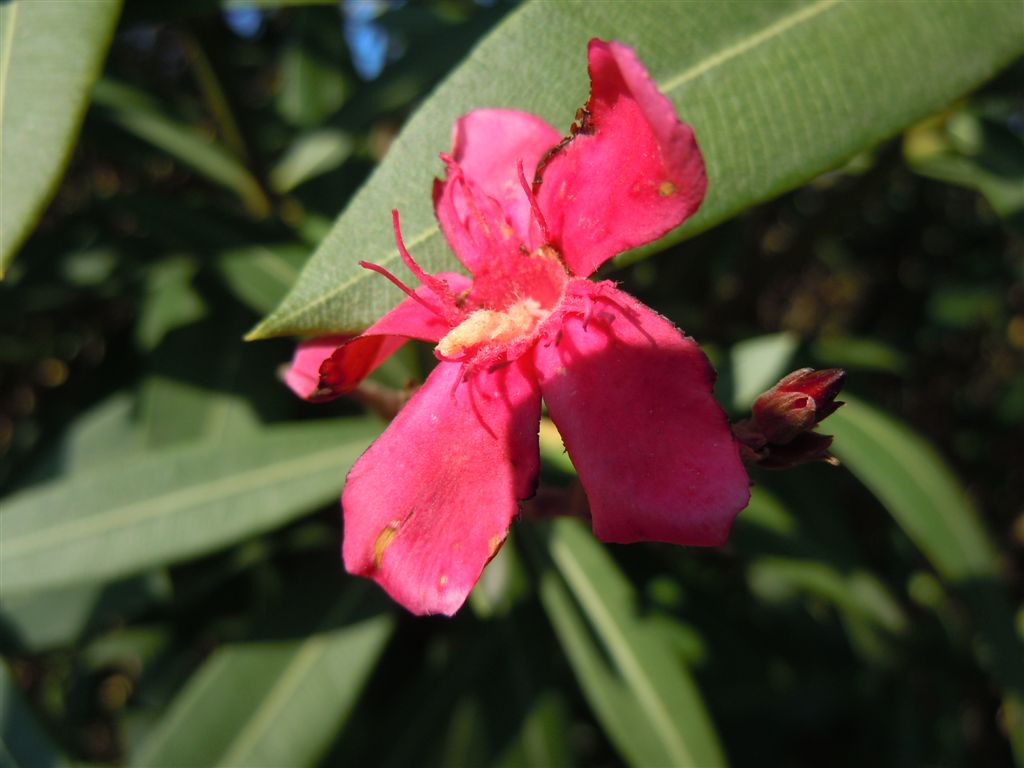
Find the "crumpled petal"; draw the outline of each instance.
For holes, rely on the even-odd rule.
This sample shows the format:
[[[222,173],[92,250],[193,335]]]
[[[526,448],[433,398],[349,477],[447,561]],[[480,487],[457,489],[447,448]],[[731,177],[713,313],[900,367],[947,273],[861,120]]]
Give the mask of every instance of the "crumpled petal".
[[[323,337],[300,344],[285,378],[289,387],[302,398],[317,402],[328,400],[350,392],[367,376],[409,339],[417,339],[433,342],[439,341],[450,329],[441,312],[437,297],[427,287],[421,286],[415,290],[416,295],[432,306],[438,307],[439,313],[432,312],[411,297],[406,298],[360,335],[354,337],[338,336]],[[470,282],[465,276],[454,273],[442,273],[437,276],[447,282],[452,292],[457,293],[469,288]]]
[[[502,254],[513,253],[524,243],[531,251],[540,245],[537,228],[531,225],[531,207],[518,178],[517,163],[522,160],[526,180],[532,179],[539,159],[562,139],[558,131],[533,114],[508,109],[479,109],[457,120],[453,133],[453,145],[446,180],[435,182],[434,197],[436,214],[445,235],[459,259],[475,275],[482,273]]]
[[[719,545],[725,542],[735,515],[749,502],[749,482],[727,419],[712,395],[714,372],[699,346],[664,318],[607,282],[596,284],[574,278],[567,290],[583,311],[567,313],[559,336],[537,346],[536,361],[542,394],[589,498],[595,534],[606,542],[658,541],[689,545]]]
[[[320,388],[320,368],[322,363],[331,356],[340,345],[353,337],[342,335],[334,335],[315,338],[301,343],[297,346],[291,363],[285,374],[285,382],[293,392],[304,399],[317,399],[313,397]]]
[[[379,439],[360,458],[349,473],[342,498],[344,518],[343,557],[347,571],[375,579],[397,601],[416,614],[441,613],[451,615],[462,605],[489,559],[504,540],[512,517],[517,513],[517,501],[533,494],[539,468],[538,437],[540,397],[534,376],[519,361],[489,373],[480,371],[456,388],[464,372],[458,363],[440,363]]]
[[[574,138],[551,157],[544,167],[538,199],[549,228],[570,269],[576,276],[587,277],[609,258],[628,249],[654,241],[677,226],[696,211],[703,199],[707,183],[704,166],[692,129],[680,121],[670,100],[661,94],[632,49],[617,42],[590,41],[589,66],[592,85],[584,119]]]

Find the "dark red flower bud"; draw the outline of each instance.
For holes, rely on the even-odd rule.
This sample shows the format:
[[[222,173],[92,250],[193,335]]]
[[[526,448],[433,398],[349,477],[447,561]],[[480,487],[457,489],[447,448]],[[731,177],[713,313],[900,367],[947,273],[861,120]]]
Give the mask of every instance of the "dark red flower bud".
[[[817,460],[833,460],[827,452],[832,440],[830,436],[810,432],[822,420],[843,404],[835,400],[845,379],[845,371],[838,369],[817,370],[806,368],[791,373],[770,389],[758,397],[753,406],[751,419],[739,423],[734,426],[734,433],[741,444],[744,459],[747,463],[772,468],[782,468]]]
[[[815,370],[810,368],[804,368],[789,374],[773,387],[758,397],[753,406],[753,420],[768,442],[784,446],[799,435],[812,429],[824,418],[836,410],[841,404],[834,401],[842,386],[845,376],[845,371],[838,369]]]

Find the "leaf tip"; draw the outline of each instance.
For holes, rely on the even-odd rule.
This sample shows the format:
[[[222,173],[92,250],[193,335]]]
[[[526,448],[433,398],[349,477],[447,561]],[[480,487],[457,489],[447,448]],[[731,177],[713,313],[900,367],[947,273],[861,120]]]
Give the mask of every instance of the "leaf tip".
[[[249,342],[268,339],[276,335],[278,335],[267,329],[267,322],[265,318],[257,324],[243,336],[243,341]]]

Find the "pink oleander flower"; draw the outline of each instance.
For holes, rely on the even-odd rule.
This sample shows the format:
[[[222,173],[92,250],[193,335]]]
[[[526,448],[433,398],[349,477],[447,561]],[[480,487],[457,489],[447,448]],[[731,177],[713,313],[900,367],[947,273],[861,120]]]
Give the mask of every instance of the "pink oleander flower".
[[[303,398],[326,399],[349,391],[409,338],[432,342],[440,362],[391,424],[350,470],[342,496],[344,523],[343,559],[348,572],[371,577],[413,613],[455,613],[504,539],[520,502],[534,495],[539,469],[538,430],[542,397],[587,491],[595,534],[607,542],[657,541],[691,545],[721,545],[749,496],[749,482],[727,419],[711,393],[715,374],[700,347],[666,319],[607,281],[592,282],[586,278],[613,255],[659,238],[698,210],[707,186],[704,165],[691,128],[682,122],[628,46],[593,39],[589,47],[590,97],[567,139],[535,115],[504,109],[478,109],[457,121],[444,181],[435,181],[434,202],[441,229],[473,279],[455,273],[425,274],[406,251],[393,213],[399,252],[421,284],[413,291],[373,264],[409,296],[359,336],[318,339],[300,345],[286,379]]]

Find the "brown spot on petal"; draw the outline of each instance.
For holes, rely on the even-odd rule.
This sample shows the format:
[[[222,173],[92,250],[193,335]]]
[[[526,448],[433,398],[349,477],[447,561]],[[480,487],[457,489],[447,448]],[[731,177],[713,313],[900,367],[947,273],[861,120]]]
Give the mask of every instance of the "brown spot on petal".
[[[660,185],[658,191],[660,196],[665,197],[671,196],[677,192],[677,188],[674,183],[668,180],[664,180]]]
[[[377,536],[377,540],[374,543],[374,567],[379,571],[381,567],[381,562],[384,558],[384,553],[398,535],[398,529],[403,525],[410,521],[408,519],[414,515],[411,511],[403,520],[391,520]]]
[[[447,584],[448,580],[448,576],[446,574],[442,574],[439,579],[439,586],[443,587]]]

